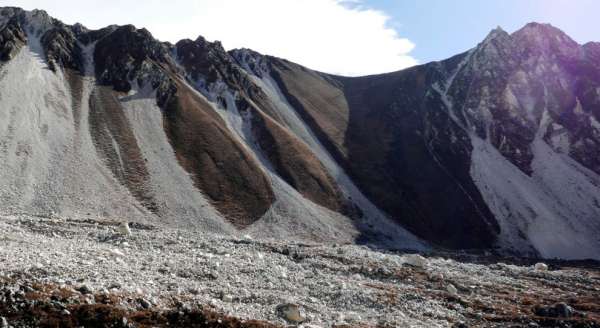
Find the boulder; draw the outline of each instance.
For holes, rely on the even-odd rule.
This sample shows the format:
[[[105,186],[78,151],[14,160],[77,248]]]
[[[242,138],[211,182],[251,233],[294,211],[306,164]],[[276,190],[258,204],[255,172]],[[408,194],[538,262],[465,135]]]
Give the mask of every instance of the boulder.
[[[538,271],[543,272],[548,271],[548,265],[544,264],[546,263],[536,263],[534,266],[535,271]]]
[[[404,263],[414,267],[422,268],[426,268],[428,263],[427,259],[420,255],[416,254],[412,254],[404,256]]]

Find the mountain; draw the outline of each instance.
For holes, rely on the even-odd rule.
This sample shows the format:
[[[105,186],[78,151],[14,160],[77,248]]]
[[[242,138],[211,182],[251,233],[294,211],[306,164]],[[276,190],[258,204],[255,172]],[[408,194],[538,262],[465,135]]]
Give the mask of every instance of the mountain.
[[[381,247],[424,250],[429,248],[482,249],[528,256],[600,259],[600,43],[578,44],[551,25],[532,23],[511,35],[498,28],[476,47],[452,58],[386,74],[352,78],[319,73],[291,62],[245,49],[225,51],[221,44],[200,37],[172,44],[158,41],[146,30],[129,25],[90,30],[79,24],[68,26],[42,12],[9,7],[0,9],[0,199],[2,212],[52,214],[81,218],[125,219],[225,234],[248,234],[258,238],[328,242],[353,242]]]

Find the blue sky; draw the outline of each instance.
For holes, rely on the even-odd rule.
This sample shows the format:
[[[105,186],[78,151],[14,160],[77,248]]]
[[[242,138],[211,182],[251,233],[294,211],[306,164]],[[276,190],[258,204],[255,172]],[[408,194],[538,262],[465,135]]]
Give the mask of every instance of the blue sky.
[[[392,18],[388,23],[402,36],[414,42],[416,46],[411,54],[420,62],[443,59],[469,49],[485,38],[491,29],[500,26],[508,32],[512,32],[533,21],[551,24],[561,29],[577,41],[583,43],[590,41],[600,41],[600,1],[596,0],[369,0],[362,4],[383,11]]]
[[[14,5],[30,10],[36,8],[46,10],[53,16],[70,24],[79,22],[90,28],[100,28],[112,24],[133,24],[139,27],[145,27],[161,40],[175,42],[184,38],[196,38],[199,34],[210,40],[220,40],[226,49],[246,47],[263,53],[288,59],[314,69],[330,73],[356,76],[394,71],[417,64],[447,58],[471,48],[484,39],[488,32],[499,25],[510,33],[532,21],[549,23],[560,28],[580,43],[593,40],[600,41],[600,0],[168,0],[125,1],[121,0],[1,0],[0,5]]]

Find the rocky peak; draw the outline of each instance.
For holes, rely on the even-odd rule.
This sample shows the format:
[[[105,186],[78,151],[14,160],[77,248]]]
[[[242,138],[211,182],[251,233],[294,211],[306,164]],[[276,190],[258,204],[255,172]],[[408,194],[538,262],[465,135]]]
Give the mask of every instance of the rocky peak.
[[[482,43],[484,44],[495,40],[501,38],[505,38],[510,35],[503,29],[499,26],[494,29],[490,31]]]
[[[514,45],[511,36],[505,31],[499,27],[490,32],[486,37],[474,50],[471,58],[470,65],[473,70],[479,72],[485,72],[486,75],[492,75],[499,66],[505,66],[511,63]]]
[[[520,29],[513,33],[513,36],[517,37],[525,36],[531,38],[537,39],[542,38],[554,37],[558,36],[563,37],[570,39],[565,33],[558,28],[548,23],[544,23],[530,22]]]
[[[206,40],[203,36],[199,35],[194,42],[204,48],[211,49],[218,52],[225,52],[225,50],[220,41],[216,40],[212,42]]]
[[[0,22],[5,22],[18,15],[24,12],[24,10],[20,8],[14,7],[0,7]]]
[[[7,18],[0,28],[0,61],[7,61],[11,59],[20,48],[21,46],[25,44],[27,39],[26,34],[23,30],[15,17],[10,18],[3,16]]]
[[[78,35],[87,33],[90,31],[87,27],[80,23],[76,23],[70,28],[72,29],[74,33],[78,34]]]
[[[543,55],[552,57],[569,58],[575,58],[580,56],[581,52],[580,46],[572,39],[561,30],[549,24],[530,23],[521,29],[513,33],[512,36],[524,56],[538,55]]]
[[[204,37],[200,36],[194,41],[187,39],[181,40],[175,46],[177,55],[177,59],[184,68],[192,80],[197,81],[204,78],[208,84],[226,78],[226,70],[233,62],[219,41],[211,42],[207,41]]]
[[[50,30],[44,34],[41,40],[50,70],[57,71],[57,65],[62,67],[76,70],[83,71],[83,65],[82,50],[77,41],[75,33],[70,29],[63,27],[59,27]]]
[[[42,10],[38,10],[26,11],[20,8],[12,7],[4,7],[0,9],[0,25],[5,22],[16,19],[26,33],[31,36],[40,37],[60,22],[48,15],[48,13]]]
[[[95,42],[103,38],[117,30],[121,26],[115,25],[110,25],[110,26],[97,30],[88,30],[84,26],[83,28],[79,28],[75,26],[72,28],[73,32],[77,35],[78,40],[84,45],[88,45],[93,42]]]
[[[107,30],[108,34],[99,40],[96,45],[94,55],[96,74],[98,80],[102,83],[112,85],[116,91],[128,92],[132,87],[130,81],[138,79],[145,75],[150,75],[157,72],[153,67],[159,63],[168,63],[170,58],[168,49],[165,45],[154,39],[150,32],[145,29],[138,29],[132,25],[127,25],[116,28],[114,31]]]
[[[600,42],[588,42],[583,46],[583,50],[585,54],[585,56],[588,60],[589,61],[593,63],[598,63],[599,66],[600,64]]]
[[[186,40],[179,41],[176,45],[177,60],[182,65],[186,72],[187,78],[189,79],[201,89],[206,89],[216,82],[221,82],[225,84],[230,88],[237,91],[242,91],[250,95],[259,94],[259,89],[247,76],[247,75],[231,53],[226,52],[219,41],[210,42],[199,36],[196,41]]]
[[[265,74],[269,74],[269,62],[268,57],[250,49],[244,48],[240,49],[235,49],[228,52],[235,60],[238,65],[243,68],[247,71],[259,77],[263,77]]]

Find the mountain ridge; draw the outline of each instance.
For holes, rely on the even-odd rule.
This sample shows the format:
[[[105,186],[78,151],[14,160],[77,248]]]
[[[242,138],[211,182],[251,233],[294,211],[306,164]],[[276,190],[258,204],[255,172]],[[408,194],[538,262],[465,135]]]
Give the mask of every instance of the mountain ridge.
[[[359,77],[344,77],[317,72],[288,61],[245,49],[225,50],[219,42],[210,42],[201,37],[181,40],[175,44],[157,41],[149,31],[128,25],[89,30],[80,24],[68,26],[42,12],[0,8],[0,58],[4,77],[0,79],[0,92],[11,109],[1,113],[7,123],[0,131],[5,150],[2,159],[10,171],[0,177],[11,188],[0,192],[6,207],[21,211],[51,211],[78,216],[91,211],[96,215],[158,221],[223,233],[249,233],[259,237],[358,242],[381,247],[425,249],[430,247],[479,248],[532,256],[576,258],[598,257],[600,224],[600,73],[596,43],[580,45],[551,25],[531,23],[511,34],[496,28],[477,47],[451,58],[389,73]],[[50,197],[35,189],[41,184],[49,194],[63,190],[55,176],[94,196],[82,201],[75,195]],[[39,90],[24,103],[15,98],[27,99],[22,83],[14,78],[19,73],[32,78]],[[60,163],[60,153],[66,153],[72,165]],[[39,132],[28,137],[25,126]],[[54,175],[41,174],[47,170],[55,171]],[[29,67],[17,67],[16,61]]]

